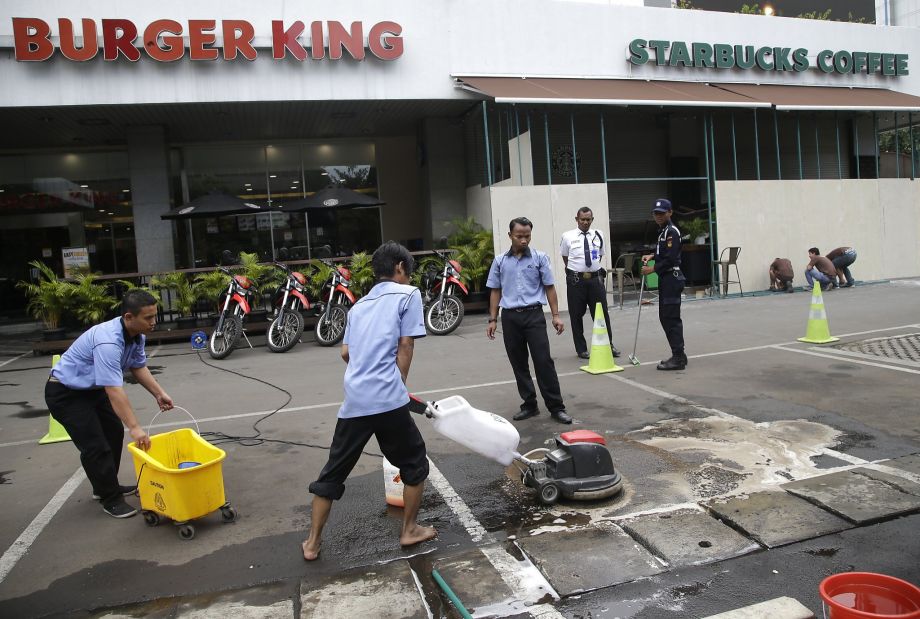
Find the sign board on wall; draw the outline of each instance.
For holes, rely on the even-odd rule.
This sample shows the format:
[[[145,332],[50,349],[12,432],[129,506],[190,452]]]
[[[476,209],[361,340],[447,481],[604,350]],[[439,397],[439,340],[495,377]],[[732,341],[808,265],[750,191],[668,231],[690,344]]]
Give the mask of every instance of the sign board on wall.
[[[130,19],[102,19],[98,25],[95,19],[79,19],[79,25],[66,18],[57,19],[57,36],[52,35],[51,24],[40,18],[15,16],[12,20],[15,57],[16,61],[47,61],[57,49],[65,60],[83,62],[95,59],[101,48],[104,61],[114,61],[122,57],[132,62],[138,61],[143,54],[158,62],[170,62],[182,59],[187,55],[190,60],[233,60],[240,56],[248,60],[255,60],[259,54],[254,44],[255,28],[251,22],[244,20],[191,19],[184,24],[172,19],[158,19],[140,28]],[[288,24],[281,20],[271,20],[272,58],[279,61],[290,56],[298,60],[338,60],[347,55],[356,60],[365,60],[365,46],[375,58],[386,61],[395,60],[403,55],[402,25],[392,21],[381,21],[365,29],[364,22],[356,21],[347,26],[339,21],[314,21],[307,24],[298,20]],[[96,42],[101,34],[102,44],[83,44],[84,40]]]
[[[62,259],[65,278],[74,278],[79,270],[88,269],[90,265],[89,260],[89,252],[87,247],[66,247],[62,249]]]

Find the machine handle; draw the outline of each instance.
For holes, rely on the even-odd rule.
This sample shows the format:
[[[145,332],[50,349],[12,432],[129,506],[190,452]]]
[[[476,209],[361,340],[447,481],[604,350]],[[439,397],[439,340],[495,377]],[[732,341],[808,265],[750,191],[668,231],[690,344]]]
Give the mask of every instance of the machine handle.
[[[173,410],[180,410],[186,413],[190,417],[196,428],[196,432],[200,435],[200,428],[198,423],[195,417],[186,409],[182,407],[177,406],[173,406]],[[152,420],[148,426],[147,432],[148,436],[153,425],[155,421],[160,414],[164,412],[163,410],[157,412]]]

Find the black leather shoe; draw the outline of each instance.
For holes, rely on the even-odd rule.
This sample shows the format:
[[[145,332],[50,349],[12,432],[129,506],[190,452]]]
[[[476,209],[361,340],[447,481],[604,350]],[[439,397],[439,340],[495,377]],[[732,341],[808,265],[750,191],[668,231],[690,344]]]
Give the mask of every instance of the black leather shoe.
[[[666,360],[662,361],[656,366],[658,370],[670,371],[679,370],[683,370],[686,368],[687,362],[686,358],[681,358],[673,356]]]
[[[564,424],[571,424],[573,420],[571,416],[567,414],[566,409],[561,409],[561,410],[551,413],[552,418],[559,423]]]
[[[513,420],[518,421],[524,420],[538,415],[539,413],[539,409],[524,409],[520,410],[520,412],[513,416]]]
[[[620,357],[621,353],[619,349],[617,349],[611,342],[611,346],[612,356],[615,358]]]
[[[577,356],[582,359],[590,359],[590,354],[586,351],[584,352],[579,352],[578,351]]]

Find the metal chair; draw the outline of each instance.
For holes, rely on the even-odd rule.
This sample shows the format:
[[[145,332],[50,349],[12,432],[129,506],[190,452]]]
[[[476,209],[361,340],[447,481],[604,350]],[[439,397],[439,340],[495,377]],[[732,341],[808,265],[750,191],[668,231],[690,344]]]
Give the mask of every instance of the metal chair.
[[[729,284],[738,283],[741,296],[743,296],[743,290],[740,279],[740,272],[738,271],[737,262],[741,249],[740,247],[726,247],[721,252],[718,260],[714,264],[719,266],[721,275],[720,280],[722,290],[721,297],[727,296]],[[729,266],[734,266],[736,271],[737,280],[729,280]],[[728,258],[725,259],[726,252],[728,252]]]
[[[633,253],[626,253],[620,255],[614,263],[614,270],[616,274],[620,310],[623,306],[624,283],[628,280],[633,288],[634,292],[638,292],[633,271],[633,267],[638,254]]]

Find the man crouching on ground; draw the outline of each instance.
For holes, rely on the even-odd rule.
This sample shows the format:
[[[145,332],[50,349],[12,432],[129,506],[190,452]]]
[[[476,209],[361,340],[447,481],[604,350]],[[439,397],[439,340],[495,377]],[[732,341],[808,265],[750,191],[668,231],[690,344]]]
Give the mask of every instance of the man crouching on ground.
[[[400,545],[408,546],[432,539],[436,536],[435,528],[417,525],[416,519],[429,470],[424,441],[408,411],[409,396],[405,384],[413,356],[414,339],[426,335],[420,291],[408,283],[415,261],[404,246],[391,241],[380,246],[373,255],[372,262],[376,283],[368,294],[359,299],[349,313],[341,355],[347,366],[344,378],[345,399],[339,411],[328,461],[316,481],[310,484],[309,491],[313,494],[311,527],[308,539],[301,544],[306,561],[318,559],[322,533],[334,501],[343,497],[345,480],[356,464],[371,435],[375,436],[385,457],[399,469],[404,488],[404,511]]]

